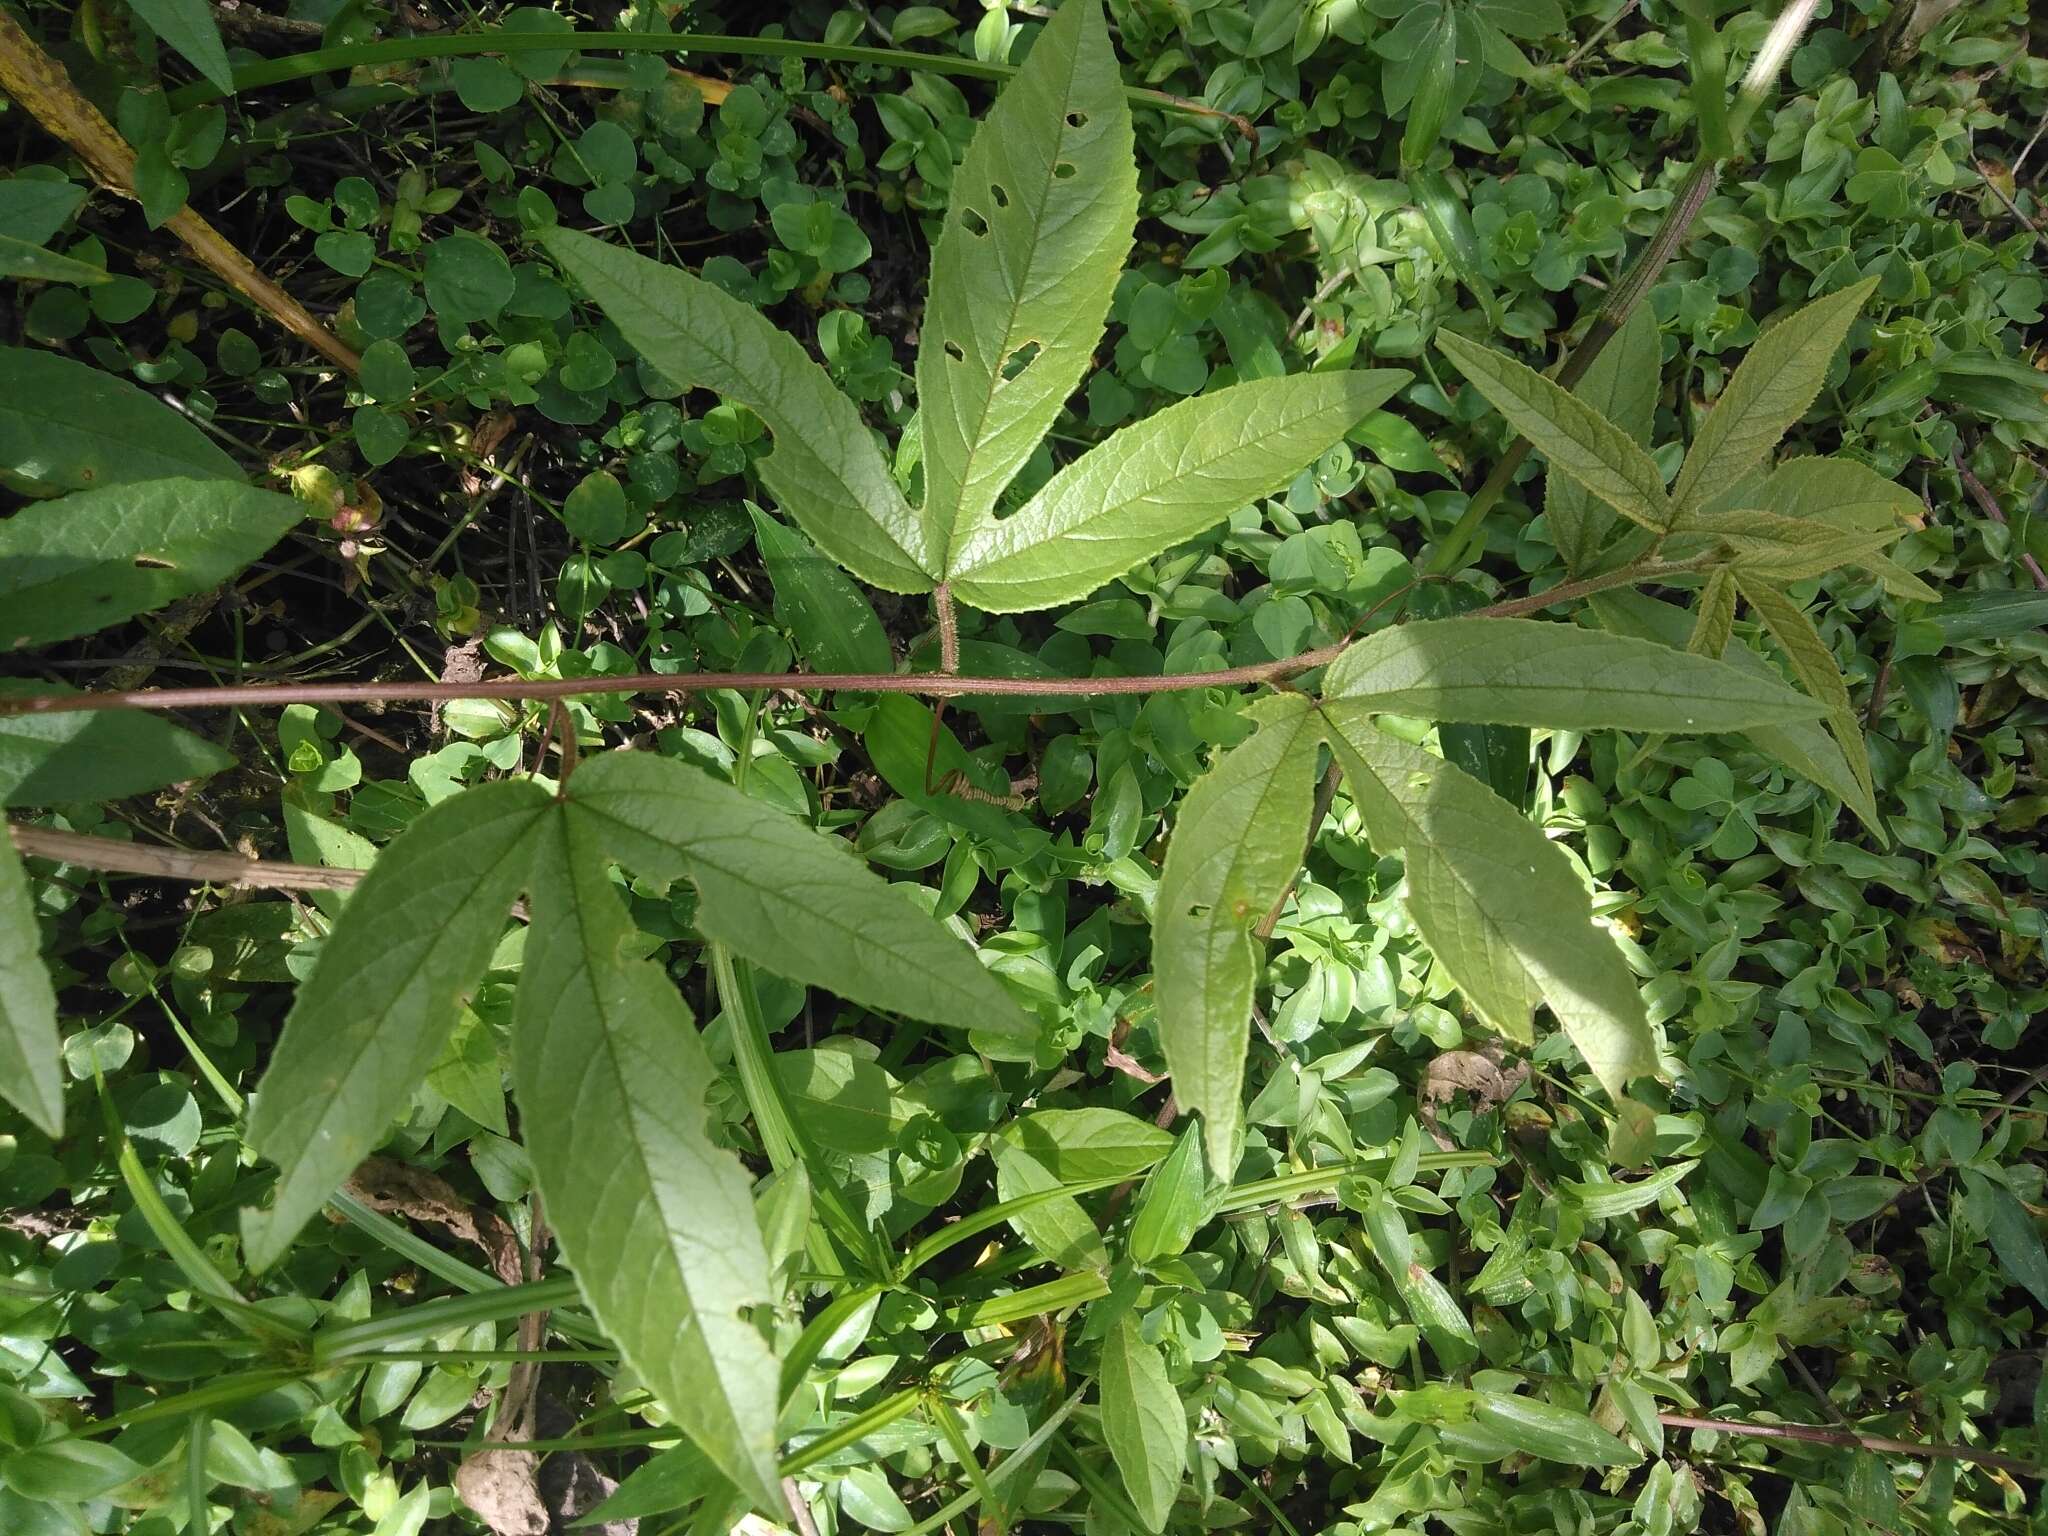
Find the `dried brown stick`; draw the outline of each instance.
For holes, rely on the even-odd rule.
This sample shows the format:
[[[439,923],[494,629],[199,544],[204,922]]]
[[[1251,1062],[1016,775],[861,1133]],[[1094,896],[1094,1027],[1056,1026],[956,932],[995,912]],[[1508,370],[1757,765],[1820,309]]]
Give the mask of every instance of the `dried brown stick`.
[[[98,109],[77,90],[66,72],[5,9],[0,9],[0,86],[53,136],[68,144],[102,185],[119,196],[140,200],[135,184],[135,154]],[[361,359],[323,324],[267,276],[189,205],[175,213],[166,225],[198,259],[244,299],[350,375],[357,373]]]

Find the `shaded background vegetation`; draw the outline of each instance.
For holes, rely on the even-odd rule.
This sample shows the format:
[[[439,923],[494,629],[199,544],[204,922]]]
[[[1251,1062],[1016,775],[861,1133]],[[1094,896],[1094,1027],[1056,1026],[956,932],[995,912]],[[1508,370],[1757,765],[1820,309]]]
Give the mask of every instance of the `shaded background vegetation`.
[[[1161,1326],[1197,1424],[1195,1527],[1712,1530],[2020,1529],[2041,1483],[1955,1460],[1671,1431],[1658,1460],[1605,1475],[1515,1457],[1453,1472],[1355,1427],[1389,1393],[1477,1369],[1540,1383],[1620,1430],[1642,1406],[1999,1450],[2044,1461],[2042,820],[2048,812],[2048,508],[2038,184],[2048,77],[2022,4],[1835,4],[1820,15],[1650,299],[1663,356],[1656,440],[1675,456],[1763,321],[1856,271],[1879,288],[1799,440],[1860,458],[1922,496],[1926,520],[1893,553],[1945,599],[1903,603],[1856,574],[1820,582],[1815,613],[1868,725],[1882,836],[1741,742],[1546,738],[1497,774],[1588,868],[1682,1073],[1654,1123],[1616,1126],[1559,1040],[1516,1063],[1474,1032],[1408,932],[1397,884],[1340,801],[1276,936],[1241,1180],[1395,1145],[1410,1120],[1486,1165],[1430,1174],[1411,1215],[1421,1250],[1467,1306],[1481,1354],[1455,1363],[1426,1350],[1342,1208],[1259,1209],[1205,1228]],[[112,274],[104,284],[13,279],[1,337],[130,376],[310,504],[307,527],[229,589],[9,669],[66,685],[784,668],[799,660],[744,501],[766,439],[745,411],[670,387],[571,295],[526,235],[552,220],[614,230],[771,311],[891,433],[905,425],[930,241],[987,82],[930,68],[785,56],[524,53],[328,70],[214,102],[124,6],[20,12],[140,151],[141,206],[93,194],[44,231],[8,222],[26,184],[85,180],[17,110],[5,119],[0,231]],[[1095,375],[1016,492],[1117,424],[1231,379],[1351,360],[1410,366],[1418,382],[1280,497],[1060,616],[968,621],[969,667],[1139,674],[1278,657],[1331,641],[1411,578],[1509,438],[1430,346],[1442,326],[1555,363],[1693,166],[1700,134],[1684,11],[1656,3],[1114,0],[1126,79],[1207,108],[1137,107],[1142,223]],[[995,1199],[984,1135],[1024,1107],[1162,1108],[1143,909],[1173,807],[1232,717],[1208,695],[948,714],[977,774],[1018,798],[962,825],[924,787],[922,706],[728,696],[577,704],[586,742],[644,744],[720,771],[750,752],[752,792],[840,829],[974,935],[1048,1027],[1043,1060],[986,1073],[937,1038],[763,981],[801,1101],[830,1128],[847,1092],[809,1050],[873,1060],[891,1114],[929,1138],[900,1154],[841,1137],[870,1216],[901,1236]],[[96,1069],[160,1196],[230,1274],[236,1217],[268,1176],[239,1155],[233,1092],[252,1083],[331,899],[196,890],[35,864],[81,1129],[55,1147],[22,1124],[0,1146],[0,1407],[93,1419],[236,1368],[88,1122]],[[195,717],[241,764],[185,794],[63,808],[51,826],[354,867],[429,802],[537,758],[545,711],[476,703]],[[487,1321],[326,1401],[281,1391],[222,1416],[214,1506],[239,1531],[473,1529],[449,1484],[513,1329]],[[269,1286],[344,1317],[447,1286],[428,1259],[530,1236],[529,1179],[497,1067],[507,969],[355,1198],[398,1216],[313,1232]],[[671,30],[918,51],[937,64],[1016,57],[1039,22],[1035,8],[700,5],[512,11],[312,4],[219,12],[237,62],[473,28]],[[542,1433],[613,1435],[550,1463],[557,1518],[645,1459],[629,1394],[600,1361],[547,1366]],[[365,356],[356,385],[248,313],[154,225],[185,199]],[[815,1521],[901,1531],[960,1470],[907,1430],[806,1473]],[[829,1388],[819,1424],[884,1396],[925,1355],[953,1274],[884,1306]],[[1531,464],[1451,591],[1513,596],[1559,577]],[[977,1436],[1001,1447],[1055,1395],[1059,1325],[1034,1322],[970,1409]],[[1086,1442],[1046,1463],[1020,1518],[1102,1530],[1119,1525]],[[725,1052],[686,897],[645,887],[633,909]],[[1675,1188],[1636,1210],[1589,1217],[1570,1187],[1698,1160]],[[1547,1203],[1520,1271],[1476,1287],[1516,1197]],[[91,1528],[169,1531],[181,1466]],[[935,659],[925,606],[877,598],[894,657]],[[74,1530],[18,1484],[0,1495],[8,1530]],[[1770,19],[1732,10],[1720,36],[1739,61]],[[176,1451],[177,1424],[123,1440],[144,1465]],[[756,1151],[737,1083],[725,1083],[724,1135]],[[29,463],[18,424],[0,423],[9,475]]]

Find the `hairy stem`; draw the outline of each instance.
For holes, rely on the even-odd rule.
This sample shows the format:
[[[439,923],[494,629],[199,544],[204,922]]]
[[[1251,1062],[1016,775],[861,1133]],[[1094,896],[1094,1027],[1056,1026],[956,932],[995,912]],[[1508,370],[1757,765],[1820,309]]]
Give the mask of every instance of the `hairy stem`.
[[[940,582],[932,592],[940,643],[942,673],[953,674],[959,672],[959,635],[957,614],[948,583]]]
[[[982,696],[1049,697],[1128,695],[1259,684],[1292,676],[1332,662],[1344,647],[1332,645],[1284,659],[1201,673],[1080,678],[982,678],[935,672],[877,673],[649,673],[566,679],[499,679],[457,683],[412,681],[250,684],[190,688],[0,697],[0,716],[123,709],[168,710],[386,701],[442,702],[480,698],[530,701],[603,695],[693,693],[724,689],[817,693],[840,692],[902,693],[938,698]]]
[[[507,678],[454,683],[418,681],[253,684],[0,697],[0,716],[89,712],[123,709],[156,711],[344,703],[437,702],[482,698],[541,702],[602,695],[699,693],[722,689],[747,691],[903,693],[941,699],[968,697],[1095,697],[1142,695],[1279,682],[1332,663],[1351,643],[1345,640],[1280,659],[1205,672],[1080,678],[1006,678],[966,676],[947,671],[890,673],[639,673],[605,677],[541,679]],[[1465,617],[1515,617],[1609,588],[1696,570],[1698,563],[1642,562],[1472,611]]]

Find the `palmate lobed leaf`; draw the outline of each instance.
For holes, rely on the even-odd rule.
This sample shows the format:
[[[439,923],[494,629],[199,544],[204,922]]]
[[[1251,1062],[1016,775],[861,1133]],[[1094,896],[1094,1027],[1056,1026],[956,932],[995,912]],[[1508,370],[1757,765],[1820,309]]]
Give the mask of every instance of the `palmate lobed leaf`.
[[[1547,1004],[1609,1095],[1620,1102],[1630,1079],[1657,1073],[1655,1046],[1641,999],[1618,947],[1593,923],[1590,899],[1563,853],[1520,813],[1453,765],[1378,731],[1364,705],[1343,700],[1320,706],[1329,742],[1346,775],[1375,849],[1403,857],[1408,887],[1408,911],[1433,954],[1486,1023],[1515,1041],[1531,1040],[1531,1016],[1538,1003]]]
[[[954,552],[946,575],[954,594],[977,608],[996,613],[1028,611],[1082,598],[1145,560],[1207,529],[1257,498],[1285,485],[1409,379],[1401,369],[1312,374],[1246,382],[1182,402],[1115,433],[1055,475],[1022,509],[982,527]]]
[[[1609,728],[1663,732],[1716,732],[1819,716],[1815,703],[1771,678],[1700,656],[1678,655],[1651,642],[1534,620],[1486,618],[1410,622],[1381,631],[1353,645],[1326,672],[1324,699],[1351,701],[1371,710],[1426,719],[1583,730]]]
[[[588,1304],[642,1382],[728,1477],[761,1509],[782,1508],[776,1457],[778,1363],[745,1311],[775,1298],[747,1175],[736,1156],[709,1141],[705,1092],[716,1076],[677,989],[657,965],[626,953],[635,931],[611,880],[600,825],[572,809],[555,813],[537,837],[532,884],[534,922],[516,1003],[513,1054],[522,1130],[553,1228]]]
[[[774,437],[774,450],[755,466],[763,484],[818,547],[871,585],[906,594],[930,590],[940,568],[945,539],[904,498],[861,414],[802,347],[753,308],[690,274],[581,233],[555,227],[539,236],[546,249],[650,364],[677,384],[710,389],[760,415]]]
[[[996,499],[1032,454],[1082,377],[1099,336],[1132,238],[1138,200],[1133,134],[1120,73],[1098,0],[1067,0],[1036,40],[1025,62],[978,127],[954,179],[943,229],[935,250],[916,370],[929,515],[954,550],[985,523]]]
[[[1184,797],[1167,851],[1155,903],[1153,968],[1158,1031],[1181,1108],[1201,1115],[1209,1166],[1227,1181],[1234,1169],[1241,1118],[1244,1068],[1261,945],[1252,931],[1282,895],[1301,862],[1312,810],[1319,719],[1305,698],[1285,695],[1257,706],[1258,732],[1220,756]]]
[[[173,478],[108,486],[32,504],[0,523],[0,650],[47,644],[88,634],[218,585],[270,549],[304,514],[295,499],[232,481]]]

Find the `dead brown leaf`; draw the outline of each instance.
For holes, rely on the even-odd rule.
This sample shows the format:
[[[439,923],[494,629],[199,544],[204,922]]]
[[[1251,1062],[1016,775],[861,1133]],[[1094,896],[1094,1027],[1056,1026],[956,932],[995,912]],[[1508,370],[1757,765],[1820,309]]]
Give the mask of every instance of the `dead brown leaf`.
[[[493,1272],[508,1285],[518,1285],[525,1279],[522,1248],[511,1226],[493,1212],[472,1209],[452,1186],[436,1175],[393,1160],[373,1157],[360,1164],[346,1187],[355,1198],[380,1213],[402,1215],[414,1221],[441,1228],[460,1241],[475,1245],[487,1255]]]
[[[1455,1143],[1439,1129],[1438,1109],[1461,1093],[1470,1095],[1476,1113],[1503,1104],[1529,1078],[1528,1064],[1518,1061],[1504,1071],[1501,1064],[1503,1054],[1498,1046],[1490,1046],[1482,1051],[1469,1050],[1447,1051],[1436,1056],[1425,1071],[1420,1097],[1420,1120],[1440,1149],[1449,1150]]]

